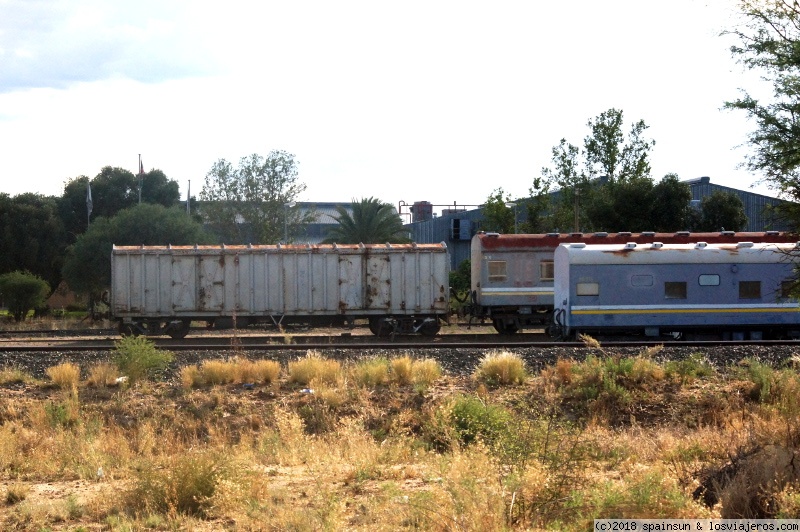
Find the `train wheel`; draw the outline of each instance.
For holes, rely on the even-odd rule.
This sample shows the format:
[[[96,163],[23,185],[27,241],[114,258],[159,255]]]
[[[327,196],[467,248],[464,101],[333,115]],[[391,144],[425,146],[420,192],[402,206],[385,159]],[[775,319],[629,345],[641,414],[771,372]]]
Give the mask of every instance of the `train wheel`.
[[[171,322],[171,327],[168,332],[168,335],[172,338],[177,340],[185,338],[188,333],[190,329],[190,320],[182,320],[178,322]]]
[[[426,336],[436,336],[440,330],[440,325],[437,320],[433,320],[425,322],[421,327],[419,331],[421,335]]]
[[[496,330],[499,334],[514,334],[518,332],[518,328],[516,324],[509,324],[505,323],[502,319],[493,319],[493,325]]]
[[[381,337],[389,336],[392,331],[392,325],[384,318],[377,317],[369,318],[369,328],[372,333],[376,336]]]
[[[138,329],[131,324],[127,324],[121,321],[120,320],[118,327],[118,331],[120,335],[124,337],[131,336],[138,336],[140,333]]]

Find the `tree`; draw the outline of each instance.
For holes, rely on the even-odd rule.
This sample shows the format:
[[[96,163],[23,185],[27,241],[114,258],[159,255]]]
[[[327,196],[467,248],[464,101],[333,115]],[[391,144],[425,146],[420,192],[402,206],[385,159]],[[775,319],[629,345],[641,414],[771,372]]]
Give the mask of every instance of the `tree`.
[[[632,124],[626,140],[622,132],[623,122],[623,111],[612,108],[602,113],[587,124],[592,133],[584,139],[585,177],[601,175],[606,177],[609,184],[624,183],[650,177],[649,152],[655,144],[654,140],[643,139],[643,134],[648,127],[642,119]]]
[[[378,199],[371,197],[352,201],[352,216],[347,210],[340,206],[336,207],[338,215],[334,217],[339,224],[332,228],[324,242],[329,243],[351,244],[364,243],[409,243],[408,231],[403,227],[402,220],[393,205],[382,202]]]
[[[501,187],[491,193],[481,209],[483,217],[482,226],[482,230],[489,232],[495,232],[509,234],[514,234],[515,216],[514,207],[509,206],[511,199],[509,195],[505,193]]]
[[[744,211],[744,206],[740,198],[735,193],[728,193],[717,190],[710,195],[702,199],[701,204],[701,219],[700,226],[694,229],[698,231],[708,231],[712,232],[724,230],[739,231],[747,225],[747,217]]]
[[[26,193],[12,197],[6,194],[0,194],[0,267],[0,273],[7,273],[18,270],[25,270],[41,277],[53,286],[57,286],[61,278],[64,252],[68,244],[67,237],[63,224],[58,214],[58,198]]]
[[[20,322],[24,320],[30,310],[43,307],[50,290],[48,283],[39,277],[29,272],[15,271],[0,275],[0,294],[16,322]]]
[[[662,232],[673,232],[690,229],[690,222],[691,202],[692,198],[691,187],[686,183],[680,182],[677,174],[669,173],[662,180],[653,187],[650,197],[650,212],[651,230]]]
[[[545,228],[550,231],[560,228],[572,228],[579,230],[633,231],[649,224],[650,217],[648,200],[653,188],[649,154],[656,141],[644,138],[644,133],[648,127],[642,119],[634,123],[626,136],[623,131],[623,111],[611,108],[587,123],[591,133],[584,138],[583,147],[579,148],[563,139],[552,150],[552,167],[542,169],[541,177],[534,184],[532,191],[556,191],[547,214],[543,216]],[[541,193],[533,198],[541,204]],[[545,211],[540,207],[536,207],[539,212]]]
[[[199,224],[178,207],[166,208],[160,205],[142,204],[121,211],[112,218],[99,218],[92,223],[87,231],[78,237],[74,245],[70,246],[64,266],[63,274],[69,285],[75,292],[88,294],[91,301],[110,286],[110,257],[113,245],[185,245],[210,243],[210,238]]]
[[[755,0],[743,0],[738,4],[745,20],[744,24],[724,33],[738,37],[739,43],[731,47],[731,54],[747,68],[758,71],[767,82],[771,83],[773,90],[772,98],[763,102],[742,91],[742,98],[724,103],[727,109],[744,111],[755,123],[756,128],[747,138],[753,152],[745,160],[744,166],[751,171],[763,174],[762,181],[791,201],[800,201],[800,6],[796,1],[782,0],[759,1]],[[795,211],[793,215],[798,219],[800,213]]]
[[[256,243],[263,244],[275,244],[300,231],[315,218],[313,212],[302,213],[296,201],[307,186],[298,180],[297,162],[289,152],[274,150],[265,158],[257,154],[241,158],[237,169],[224,159],[218,160],[209,171],[200,195],[202,215],[222,242],[236,244]]]
[[[449,281],[451,290],[462,302],[471,290],[471,259],[466,259],[461,261],[455,270],[452,270],[449,274]]]
[[[92,209],[91,220],[101,217],[109,218],[115,216],[119,211],[139,204],[139,177],[127,170],[121,168],[106,166],[91,180],[86,176],[79,176],[67,182],[60,203],[60,213],[66,229],[76,237],[87,229],[87,183],[91,185],[92,201]],[[180,200],[179,186],[176,181],[168,179],[161,170],[154,169],[141,175],[141,202],[161,205],[165,207],[177,206]]]

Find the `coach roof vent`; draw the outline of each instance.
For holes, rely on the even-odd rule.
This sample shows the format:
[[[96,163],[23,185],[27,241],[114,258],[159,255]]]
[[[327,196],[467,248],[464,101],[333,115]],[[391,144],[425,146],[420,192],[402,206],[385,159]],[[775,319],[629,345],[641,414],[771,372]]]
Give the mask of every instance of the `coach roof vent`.
[[[707,242],[697,242],[695,246],[695,248],[700,249],[707,247]]]
[[[549,237],[559,237],[560,235],[560,233],[556,232],[549,232],[551,233],[546,233],[546,236]]]
[[[625,244],[624,248],[627,249],[632,249],[636,248],[637,245],[636,242],[629,242]]]
[[[496,232],[489,232],[484,234],[486,235],[484,236],[495,238],[500,236],[500,234]]]
[[[741,242],[737,243],[737,248],[750,248],[754,246],[754,243],[749,241],[743,241],[745,242]]]
[[[769,230],[764,233],[767,235],[772,236],[779,235],[780,233],[779,231],[773,230]]]
[[[663,243],[661,242],[654,242],[651,244],[651,248],[654,249],[659,249],[663,247]]]
[[[645,236],[647,237],[651,236],[655,236],[655,232],[651,231],[643,231],[642,233],[641,231],[641,236]]]
[[[690,232],[688,231],[678,231],[677,233],[676,231],[676,236],[686,236],[686,237],[690,236]]]
[[[569,236],[574,237],[582,237],[583,235],[583,233],[581,232],[574,232],[569,234],[571,235]]]
[[[596,237],[607,237],[608,235],[608,233],[606,232],[595,232],[594,235]]]
[[[624,232],[619,232],[618,235],[622,237],[629,237],[633,234],[632,233],[627,231],[622,231]]]
[[[724,231],[720,231],[720,235],[725,236],[733,236],[735,233],[735,231],[728,231],[722,230]]]
[[[569,246],[571,248],[584,248],[586,247],[586,243],[580,242],[576,242],[578,243],[570,243]],[[800,245],[800,241],[798,244]]]

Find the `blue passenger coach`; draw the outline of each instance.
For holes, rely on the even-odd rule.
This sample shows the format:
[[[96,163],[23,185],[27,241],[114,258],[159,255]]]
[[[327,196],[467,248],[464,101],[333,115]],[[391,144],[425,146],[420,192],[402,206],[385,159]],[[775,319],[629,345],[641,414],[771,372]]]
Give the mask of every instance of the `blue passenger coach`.
[[[586,245],[582,243],[562,244],[555,250],[554,310],[552,335],[568,338],[581,334],[636,334],[655,337],[662,336],[693,338],[756,339],[800,336],[800,305],[789,295],[796,276],[794,260],[800,253],[800,244],[770,244],[747,242],[732,244],[710,244],[702,242],[692,244],[632,243],[621,245]]]

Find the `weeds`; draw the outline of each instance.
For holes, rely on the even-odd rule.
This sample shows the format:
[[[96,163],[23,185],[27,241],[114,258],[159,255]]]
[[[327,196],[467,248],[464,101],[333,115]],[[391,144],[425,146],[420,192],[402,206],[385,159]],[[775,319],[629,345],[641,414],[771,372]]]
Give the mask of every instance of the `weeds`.
[[[116,342],[113,358],[120,373],[128,378],[130,383],[152,378],[165,370],[172,361],[174,357],[172,353],[157,349],[153,342],[144,337],[134,336],[126,336]]]
[[[56,366],[53,366],[46,369],[46,373],[54,385],[62,389],[71,389],[77,387],[80,375],[80,370],[78,366],[72,363],[63,363]]]
[[[173,512],[202,517],[209,517],[214,506],[214,498],[222,484],[236,479],[230,463],[220,454],[213,451],[203,451],[183,454],[171,457],[163,464],[144,464],[139,470],[134,480],[134,486],[123,497],[123,505],[134,513],[149,512],[166,514]]]
[[[389,380],[389,363],[387,359],[382,357],[378,357],[360,361],[353,366],[351,373],[354,382],[361,387],[373,388],[387,384]]]
[[[519,356],[513,353],[505,351],[491,352],[484,356],[474,374],[475,379],[492,386],[522,384],[527,377],[527,373],[524,362]]]
[[[793,371],[754,365],[714,369],[700,353],[680,362],[657,364],[654,351],[631,357],[588,356],[584,361],[561,359],[538,374],[519,373],[512,356],[478,379],[459,375],[442,375],[441,365],[431,359],[373,357],[343,364],[312,351],[282,368],[277,362],[233,357],[182,367],[174,379],[110,393],[64,393],[53,386],[11,386],[0,389],[0,478],[5,488],[5,505],[0,505],[0,524],[5,528],[40,529],[213,529],[233,526],[246,530],[270,526],[277,529],[583,530],[596,517],[716,517],[770,511],[770,516],[792,516],[800,506],[790,467],[798,450],[792,422],[797,413],[798,380]],[[702,479],[696,473],[742,448],[756,449],[717,492],[718,501],[706,508],[690,492]],[[98,364],[88,370],[86,386],[107,386],[118,375],[116,367]],[[730,405],[737,391],[753,389],[753,398]],[[33,487],[35,482],[57,485],[60,495]],[[716,408],[714,427],[702,426],[710,408]],[[80,389],[81,381],[63,377],[70,390]],[[652,417],[628,423],[628,416],[641,412]],[[707,379],[698,386],[681,386],[695,379]],[[82,496],[76,496],[72,486],[82,486]],[[268,384],[270,389],[239,384]]]
[[[29,494],[30,490],[29,486],[17,483],[9,486],[6,491],[5,500],[6,505],[13,505],[21,502],[25,500]]]
[[[33,382],[34,381],[33,377],[21,368],[16,366],[5,366],[0,369],[0,385],[17,384]]]
[[[90,367],[87,379],[87,385],[91,386],[102,387],[115,386],[118,382],[119,372],[116,365],[106,362],[101,362]]]
[[[288,363],[288,368],[289,382],[305,385],[309,384],[314,380],[320,383],[331,385],[335,385],[341,382],[343,378],[343,374],[341,364],[337,361],[324,358],[317,351],[309,351],[304,357]]]

